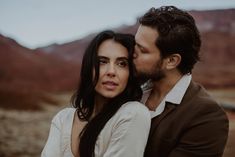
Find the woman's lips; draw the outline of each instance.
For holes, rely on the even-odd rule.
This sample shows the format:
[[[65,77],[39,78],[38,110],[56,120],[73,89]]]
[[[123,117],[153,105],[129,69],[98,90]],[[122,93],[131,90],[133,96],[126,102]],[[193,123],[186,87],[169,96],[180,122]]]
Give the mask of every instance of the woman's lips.
[[[112,81],[106,81],[102,83],[106,89],[110,90],[114,90],[118,85],[118,84]]]

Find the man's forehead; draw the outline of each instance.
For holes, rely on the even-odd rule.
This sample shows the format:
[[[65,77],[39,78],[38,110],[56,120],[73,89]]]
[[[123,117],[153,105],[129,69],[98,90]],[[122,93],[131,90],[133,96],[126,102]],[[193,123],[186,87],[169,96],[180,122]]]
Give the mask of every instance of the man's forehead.
[[[136,45],[139,47],[146,49],[153,49],[151,48],[155,47],[155,43],[157,36],[154,35],[150,36],[149,36],[145,34],[138,34],[138,31],[135,38],[136,42]]]
[[[150,43],[154,44],[158,36],[158,32],[154,29],[150,27],[146,26],[140,25],[135,36],[135,38],[136,42],[140,44],[140,42],[144,43],[147,42],[145,43]]]

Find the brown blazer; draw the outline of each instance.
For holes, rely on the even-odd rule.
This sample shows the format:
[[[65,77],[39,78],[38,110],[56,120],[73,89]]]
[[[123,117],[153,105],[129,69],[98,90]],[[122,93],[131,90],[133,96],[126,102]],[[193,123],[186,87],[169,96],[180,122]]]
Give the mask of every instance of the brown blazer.
[[[166,108],[162,114],[152,119],[151,129],[148,141],[145,152],[145,157],[221,157],[223,153],[227,139],[228,135],[228,119],[225,113],[221,107],[208,95],[204,88],[197,84],[193,82],[191,82],[182,100],[181,104],[176,105],[171,103],[166,103]]]

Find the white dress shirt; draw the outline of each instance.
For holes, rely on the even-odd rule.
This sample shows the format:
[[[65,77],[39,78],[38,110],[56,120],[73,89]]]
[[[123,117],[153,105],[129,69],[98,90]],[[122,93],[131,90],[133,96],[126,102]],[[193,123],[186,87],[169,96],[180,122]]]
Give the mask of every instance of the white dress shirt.
[[[183,76],[182,77],[168,93],[161,102],[155,110],[156,111],[150,111],[151,115],[152,119],[153,118],[159,115],[164,111],[165,107],[165,102],[170,102],[176,104],[180,104],[187,89],[190,83],[192,78],[191,74],[187,74]],[[147,89],[145,90],[144,91],[143,96],[141,100],[141,102],[145,104],[151,92],[152,88],[150,87],[145,87],[149,85],[144,85],[144,87],[143,88]],[[148,83],[150,83],[149,81]]]

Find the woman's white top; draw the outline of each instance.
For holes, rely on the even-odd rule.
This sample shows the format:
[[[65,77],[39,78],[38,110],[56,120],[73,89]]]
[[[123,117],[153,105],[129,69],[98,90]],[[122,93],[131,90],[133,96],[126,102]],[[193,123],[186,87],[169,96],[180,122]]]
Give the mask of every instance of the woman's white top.
[[[146,106],[136,101],[132,101],[124,104],[110,120],[106,124],[100,133],[96,142],[95,149],[95,157],[143,157],[144,152],[147,141],[150,128],[151,120],[150,113]],[[73,157],[71,150],[71,136],[73,120],[76,109],[74,108],[65,108],[55,115],[52,121],[48,139],[44,148],[41,154],[41,157]]]

